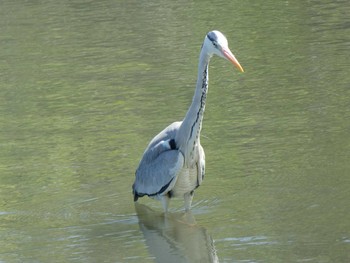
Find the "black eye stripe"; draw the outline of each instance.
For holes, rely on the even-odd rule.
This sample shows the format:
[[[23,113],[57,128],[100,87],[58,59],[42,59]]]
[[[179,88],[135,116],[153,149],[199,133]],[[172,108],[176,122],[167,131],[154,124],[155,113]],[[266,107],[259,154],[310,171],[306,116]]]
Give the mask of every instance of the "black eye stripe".
[[[207,35],[208,39],[212,42],[215,47],[218,47],[217,41],[217,37],[216,36],[213,32],[209,32]]]
[[[213,42],[215,42],[217,40],[213,37],[215,36],[212,36],[209,32],[207,35],[208,39],[212,41]]]

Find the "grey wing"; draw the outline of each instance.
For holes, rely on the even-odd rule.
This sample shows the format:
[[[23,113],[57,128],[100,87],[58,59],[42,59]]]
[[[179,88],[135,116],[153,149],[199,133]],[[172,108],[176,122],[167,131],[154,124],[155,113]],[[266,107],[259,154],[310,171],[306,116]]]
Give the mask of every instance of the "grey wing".
[[[162,141],[146,150],[137,170],[136,171],[136,177],[133,186],[134,199],[136,201],[138,197],[145,195],[152,196],[158,196],[167,193],[174,185],[184,163],[184,158],[181,152],[176,149],[171,149],[170,140]]]
[[[162,141],[170,140],[171,139],[175,139],[176,134],[179,129],[180,125],[181,127],[182,122],[175,122],[171,124],[163,130],[152,139],[145,151],[145,153],[151,148],[155,146],[157,144]]]
[[[181,122],[175,122],[167,127],[156,136],[155,136],[146,149],[136,171],[136,177],[133,186],[134,199],[137,200],[138,196],[148,195],[151,196],[155,196],[165,192],[175,184],[177,176],[183,166],[184,160],[182,153],[176,149],[176,145],[171,145],[170,142],[174,140],[177,131],[181,124]]]

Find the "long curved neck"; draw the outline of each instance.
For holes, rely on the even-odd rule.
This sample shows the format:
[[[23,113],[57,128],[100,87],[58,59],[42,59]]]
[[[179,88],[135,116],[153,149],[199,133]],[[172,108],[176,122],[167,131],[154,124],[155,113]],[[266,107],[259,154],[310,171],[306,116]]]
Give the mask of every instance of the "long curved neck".
[[[208,67],[210,56],[203,48],[200,54],[198,69],[198,74],[195,92],[192,101],[191,105],[187,112],[178,132],[175,140],[179,146],[179,148],[185,156],[185,161],[190,159],[193,154],[195,145],[199,139],[202,123],[203,116],[204,112],[208,88]]]

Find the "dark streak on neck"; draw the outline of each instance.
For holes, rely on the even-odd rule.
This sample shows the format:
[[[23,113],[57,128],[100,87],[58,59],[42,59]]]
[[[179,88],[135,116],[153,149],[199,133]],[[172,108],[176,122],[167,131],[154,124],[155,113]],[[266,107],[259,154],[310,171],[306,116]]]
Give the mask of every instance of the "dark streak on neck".
[[[207,90],[208,85],[207,80],[208,64],[207,64],[203,73],[202,85],[201,90],[202,92],[200,100],[200,106],[197,113],[196,119],[191,128],[191,130],[189,138],[190,139],[192,138],[194,129],[199,120],[200,120],[201,114],[203,111],[205,105]]]

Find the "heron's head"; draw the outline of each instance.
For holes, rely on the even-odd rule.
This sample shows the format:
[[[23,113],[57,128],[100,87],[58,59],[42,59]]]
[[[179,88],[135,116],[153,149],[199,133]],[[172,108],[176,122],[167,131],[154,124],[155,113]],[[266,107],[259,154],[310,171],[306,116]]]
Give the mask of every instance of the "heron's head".
[[[228,60],[232,63],[242,72],[244,72],[243,68],[235,57],[230,50],[228,46],[228,42],[226,38],[221,32],[215,30],[210,32],[206,35],[202,48],[206,49],[207,52],[211,55],[215,54]]]

